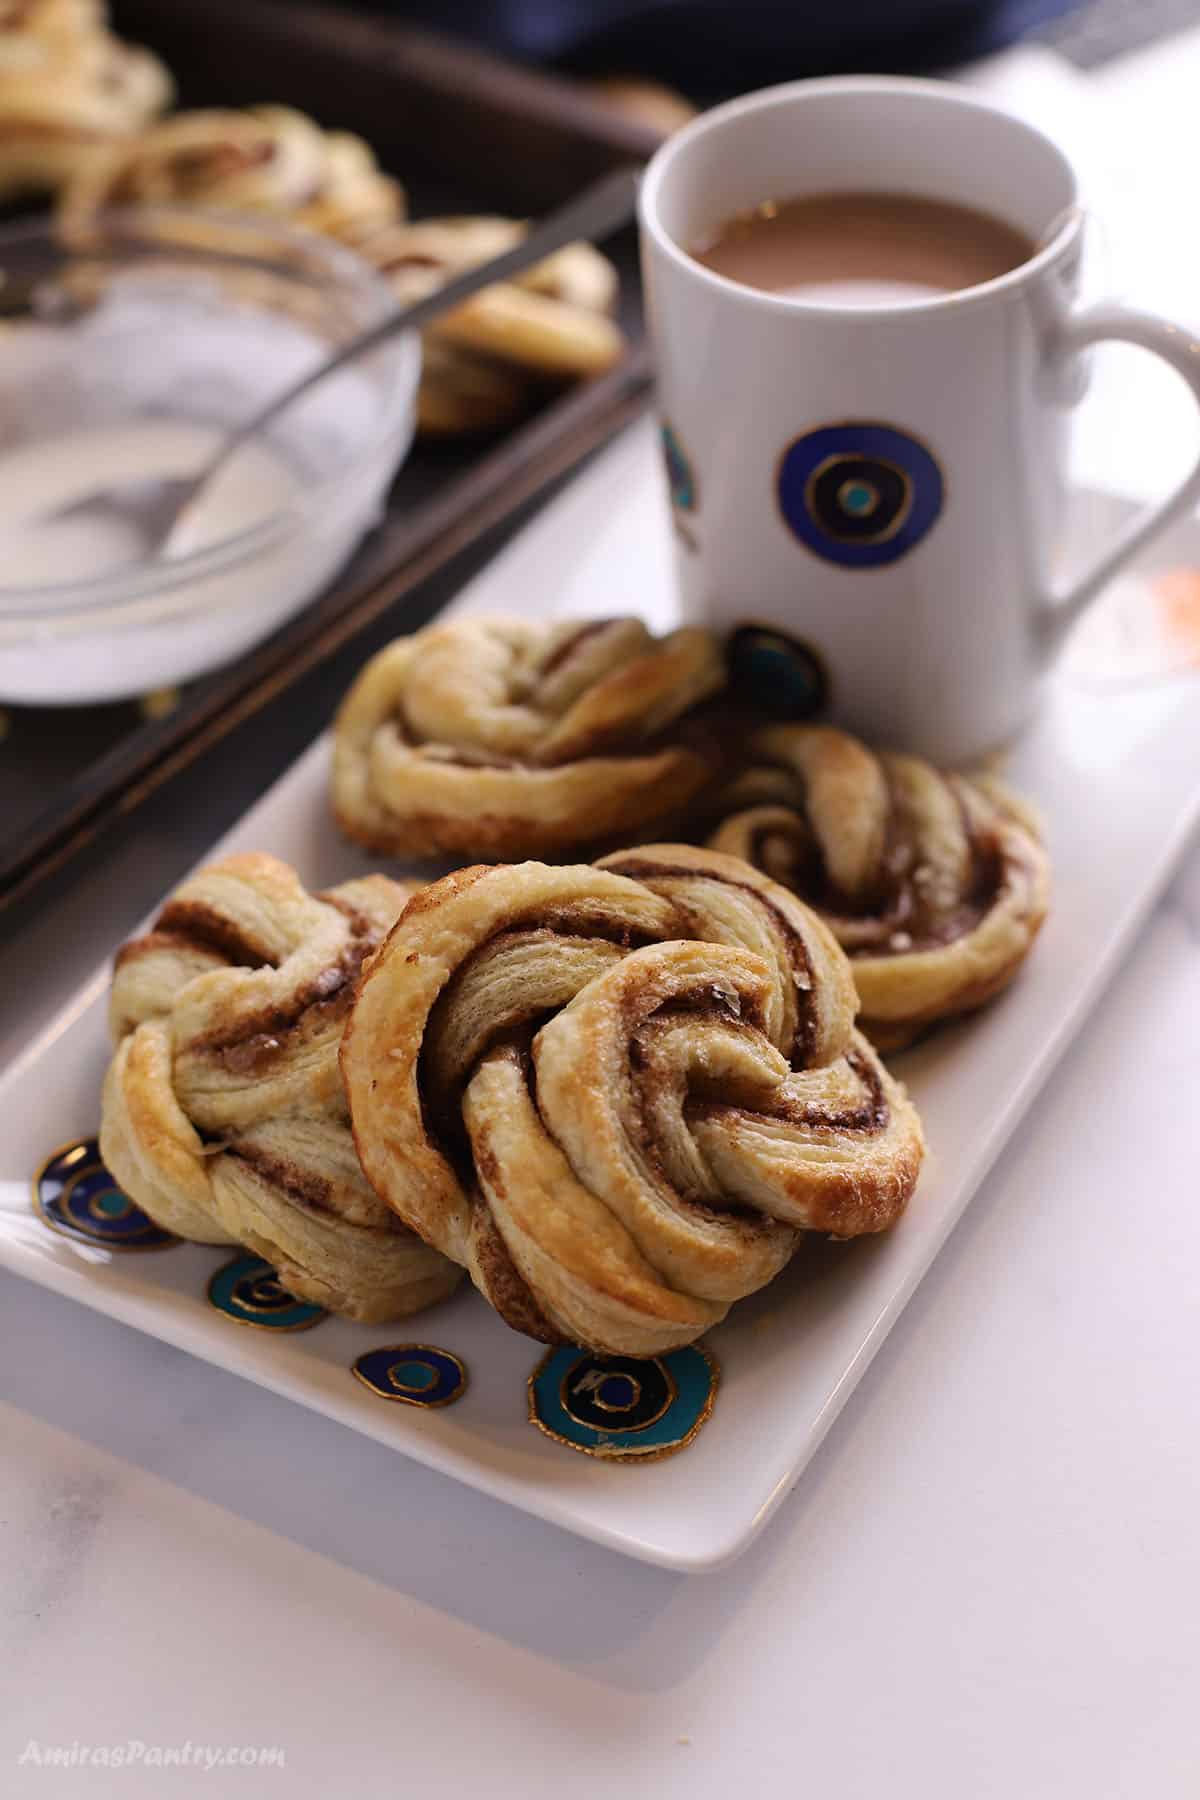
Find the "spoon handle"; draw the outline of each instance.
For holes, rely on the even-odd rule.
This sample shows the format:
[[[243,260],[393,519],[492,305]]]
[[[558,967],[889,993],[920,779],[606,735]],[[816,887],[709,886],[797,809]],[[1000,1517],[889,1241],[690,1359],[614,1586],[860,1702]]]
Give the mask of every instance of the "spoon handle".
[[[629,222],[635,208],[640,169],[629,164],[600,179],[570,201],[547,215],[515,248],[466,271],[417,302],[396,311],[347,342],[311,372],[275,398],[223,441],[214,457],[196,479],[189,505],[237,449],[327,377],[399,334],[421,329],[483,288],[518,274],[573,241],[604,237]]]

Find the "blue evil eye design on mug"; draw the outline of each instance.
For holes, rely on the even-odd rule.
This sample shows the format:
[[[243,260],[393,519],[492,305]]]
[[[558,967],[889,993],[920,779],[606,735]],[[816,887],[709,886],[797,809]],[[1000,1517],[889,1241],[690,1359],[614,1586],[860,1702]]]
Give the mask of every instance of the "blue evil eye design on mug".
[[[45,1224],[63,1235],[118,1251],[137,1251],[169,1247],[181,1240],[161,1228],[123,1192],[101,1160],[97,1139],[78,1140],[56,1151],[39,1170],[33,1182],[34,1206]]]
[[[663,423],[660,429],[660,440],[667,476],[672,507],[685,512],[694,512],[698,506],[697,486],[692,466],[682,447],[677,434],[671,424]]]
[[[713,1357],[697,1346],[689,1346],[659,1358],[643,1359],[594,1353],[575,1346],[560,1346],[547,1353],[528,1380],[530,1421],[547,1436],[585,1454],[617,1461],[656,1460],[676,1453],[689,1445],[711,1414],[720,1374]]]
[[[419,1344],[400,1344],[375,1349],[359,1357],[352,1366],[353,1375],[380,1398],[426,1408],[442,1407],[457,1401],[466,1390],[468,1378],[465,1366],[455,1355],[437,1347]]]
[[[797,720],[807,719],[826,708],[830,686],[825,664],[811,645],[767,626],[748,624],[737,628],[728,640],[727,655],[732,692],[743,705],[775,717]]]
[[[266,1261],[252,1254],[242,1254],[220,1268],[211,1279],[207,1292],[210,1305],[236,1322],[262,1329],[291,1332],[310,1328],[328,1316],[324,1308],[295,1296],[283,1285],[273,1267]]]
[[[919,440],[890,426],[862,421],[820,427],[797,438],[785,450],[778,465],[777,496],[785,523],[802,544],[828,562],[848,568],[875,568],[894,563],[916,546],[936,522],[944,501],[944,479],[935,457]]]

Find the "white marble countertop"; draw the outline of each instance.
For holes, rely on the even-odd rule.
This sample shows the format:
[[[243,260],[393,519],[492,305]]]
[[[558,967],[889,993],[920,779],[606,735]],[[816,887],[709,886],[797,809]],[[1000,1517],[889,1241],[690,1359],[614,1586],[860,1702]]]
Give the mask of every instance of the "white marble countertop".
[[[0,1795],[255,1794],[581,1796],[920,1796],[922,1800],[1192,1800],[1199,1778],[1195,1693],[1200,1656],[1200,1457],[1196,1389],[1200,1240],[1195,1174],[1200,995],[1200,848],[1194,850],[1132,956],[950,1241],[776,1521],[736,1565],[688,1578],[623,1560],[481,1498],[299,1408],[10,1276],[0,1279]],[[19,920],[0,948],[0,1061],[6,1059],[229,818],[224,783],[240,740],[158,798]],[[81,1751],[134,1745],[131,1767],[82,1766]],[[243,1762],[206,1770],[205,1760],[234,1751]],[[187,1745],[187,1766],[154,1765]]]

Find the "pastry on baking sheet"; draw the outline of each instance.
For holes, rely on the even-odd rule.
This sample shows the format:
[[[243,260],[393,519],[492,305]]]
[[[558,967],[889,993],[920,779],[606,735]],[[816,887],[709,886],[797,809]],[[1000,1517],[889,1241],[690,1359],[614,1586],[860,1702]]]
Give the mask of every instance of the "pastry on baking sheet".
[[[614,75],[591,80],[586,84],[590,94],[612,110],[637,123],[666,136],[690,123],[697,115],[697,107],[677,90],[640,76]]]
[[[893,752],[873,752],[857,739],[828,727],[783,724],[765,727],[749,738],[741,770],[715,798],[705,835],[710,847],[738,856],[785,885],[817,909],[850,957],[862,1009],[861,1026],[881,1048],[899,1047],[937,1020],[980,1007],[1012,980],[1031,947],[1049,907],[1049,863],[1029,809],[998,781],[942,773],[920,759]]]
[[[335,814],[344,833],[377,853],[505,858],[562,853],[641,829],[693,800],[718,767],[718,746],[696,711],[724,684],[724,665],[716,639],[700,629],[684,629],[657,639],[635,618],[545,623],[491,616],[452,620],[391,644],[364,667],[343,704],[335,728],[333,796]]]
[[[692,1341],[782,1269],[807,1231],[847,1238],[891,1226],[914,1191],[923,1151],[920,1123],[904,1092],[854,1026],[855,994],[847,960],[823,924],[791,894],[732,857],[680,845],[651,845],[590,866],[521,865],[465,868],[416,895],[365,973],[343,1042],[342,1062],[360,1161],[375,1190],[411,1227],[470,1272],[475,1284],[511,1327],[546,1341],[578,1342],[597,1350],[646,1357]]]
[[[65,189],[107,153],[108,148],[149,123],[170,101],[173,86],[165,67],[150,51],[120,41],[103,28],[99,11],[82,5],[50,4],[46,0],[39,6],[0,13],[0,197]]]
[[[179,203],[219,211],[265,213],[331,236],[352,238],[396,219],[404,210],[403,189],[380,171],[368,146],[352,134],[325,131],[296,108],[264,104],[244,110],[207,109],[181,112],[91,156],[75,175],[61,199],[62,216],[68,228],[79,234],[106,207]]]
[[[357,975],[413,891],[382,876],[366,876],[317,895],[306,892],[292,868],[265,854],[239,854],[194,874],[172,895],[150,932],[125,944],[116,959],[109,1012],[116,1051],[104,1082],[100,1142],[103,1159],[122,1188],[158,1224],[184,1237],[210,1243],[240,1243],[267,1259],[291,1293],[360,1321],[382,1321],[404,1316],[452,1291],[458,1269],[414,1236],[372,1191],[357,1164],[338,1064],[338,1050]]]
[[[441,317],[430,330],[448,342],[507,361],[538,376],[554,379],[586,378],[603,373],[618,361],[626,345],[619,327],[603,313],[590,311],[512,283],[503,282],[484,288]]]
[[[517,247],[528,233],[528,222],[495,215],[448,215],[404,222],[358,242],[363,254],[386,274],[402,299],[414,300],[456,275]],[[512,278],[512,284],[584,311],[604,314],[612,312],[618,295],[618,275],[610,260],[588,243],[570,244]]]
[[[20,56],[19,39],[26,36],[82,36],[106,29],[108,21],[107,7],[102,0],[0,0],[0,64]]]
[[[429,336],[425,338],[417,403],[417,430],[430,437],[454,437],[497,431],[515,422],[529,410],[533,392],[518,370]]]
[[[625,350],[625,338],[610,317],[620,288],[616,268],[603,254],[587,243],[567,246],[508,281],[490,286],[432,325],[425,334],[426,354],[419,405],[419,429],[445,435],[497,427],[519,410],[514,399],[505,400],[503,384],[525,383],[526,402],[535,395],[538,383],[588,377],[611,367]],[[382,272],[403,304],[414,303],[463,271],[517,247],[529,228],[524,221],[495,216],[457,215],[405,222],[359,238],[355,247]]]

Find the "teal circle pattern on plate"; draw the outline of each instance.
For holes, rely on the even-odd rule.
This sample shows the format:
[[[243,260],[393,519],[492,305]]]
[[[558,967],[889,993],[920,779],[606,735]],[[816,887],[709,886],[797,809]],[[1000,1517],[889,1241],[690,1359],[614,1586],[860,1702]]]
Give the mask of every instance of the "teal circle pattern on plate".
[[[45,1224],[62,1235],[117,1251],[140,1251],[170,1247],[182,1241],[159,1226],[122,1191],[102,1161],[96,1138],[75,1141],[57,1150],[40,1168],[33,1182],[34,1207]]]
[[[455,1355],[441,1348],[422,1344],[400,1344],[382,1347],[362,1354],[351,1367],[353,1375],[374,1393],[383,1399],[426,1408],[436,1408],[452,1404],[465,1392],[468,1380],[466,1367]]]
[[[327,1316],[326,1309],[294,1296],[282,1283],[273,1267],[262,1258],[246,1252],[219,1268],[209,1283],[207,1292],[210,1305],[237,1323],[265,1330],[293,1332],[311,1328]]]
[[[675,1454],[691,1443],[712,1412],[719,1380],[719,1367],[710,1353],[694,1344],[650,1360],[599,1354],[573,1346],[558,1346],[545,1356],[528,1379],[529,1421],[552,1439],[582,1453],[610,1461],[653,1461]]]

